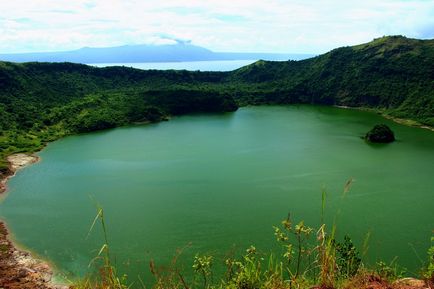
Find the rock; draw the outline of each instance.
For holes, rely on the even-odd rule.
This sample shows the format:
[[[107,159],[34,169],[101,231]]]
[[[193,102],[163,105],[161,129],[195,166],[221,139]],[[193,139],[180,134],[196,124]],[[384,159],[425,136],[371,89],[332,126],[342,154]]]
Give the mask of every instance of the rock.
[[[59,284],[55,284],[52,280],[52,271],[48,264],[40,260],[33,258],[30,253],[14,248],[12,242],[7,238],[8,234],[7,229],[1,221],[0,224],[0,243],[1,247],[0,254],[0,289],[68,289],[69,285]]]
[[[395,139],[393,131],[386,125],[384,124],[378,124],[380,125],[375,125],[365,136],[365,140],[375,143],[389,143],[394,141]]]
[[[14,171],[21,169],[30,164],[37,162],[38,158],[37,156],[24,154],[25,153],[20,153],[12,155],[11,155],[7,157],[8,162],[9,161],[11,169]]]
[[[398,288],[407,289],[407,288],[412,289],[427,289],[429,288],[425,283],[423,280],[421,280],[413,278],[403,278],[396,281],[395,282]]]

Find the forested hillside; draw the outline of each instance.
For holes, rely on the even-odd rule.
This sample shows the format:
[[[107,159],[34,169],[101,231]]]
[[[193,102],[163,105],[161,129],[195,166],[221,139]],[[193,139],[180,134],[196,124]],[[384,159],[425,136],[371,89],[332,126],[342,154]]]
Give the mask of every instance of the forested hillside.
[[[231,72],[202,72],[141,70],[123,67],[97,68],[79,64],[65,63],[22,63],[0,62],[0,172],[8,173],[5,157],[14,152],[32,152],[41,148],[46,142],[54,140],[65,135],[114,127],[137,122],[158,121],[173,115],[197,112],[220,112],[235,111],[239,105],[303,103],[378,108],[393,116],[412,119],[424,124],[434,126],[434,40],[418,40],[395,36],[379,38],[369,43],[356,46],[339,48],[314,58],[300,61],[273,62],[261,61]]]
[[[398,117],[413,119],[425,124],[434,126],[434,40],[418,40],[397,36],[378,38],[369,43],[356,46],[339,48],[314,58],[300,61],[276,62],[268,62],[260,61],[231,73],[231,79],[248,83],[267,92],[252,99],[246,99],[246,103],[253,102],[315,103],[386,109],[388,114]]]

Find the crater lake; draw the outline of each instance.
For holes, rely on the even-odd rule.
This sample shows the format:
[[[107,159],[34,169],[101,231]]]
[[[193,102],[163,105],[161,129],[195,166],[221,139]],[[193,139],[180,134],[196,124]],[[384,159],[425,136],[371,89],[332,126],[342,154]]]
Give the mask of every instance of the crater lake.
[[[336,221],[338,240],[348,234],[361,252],[366,235],[370,235],[364,262],[372,264],[380,260],[389,262],[394,259],[412,274],[416,273],[425,257],[434,225],[434,132],[425,129],[403,126],[369,112],[331,107],[295,105],[244,107],[233,113],[178,116],[166,122],[132,126],[67,137],[49,144],[39,154],[41,161],[19,172],[8,183],[8,192],[0,201],[0,217],[6,221],[17,243],[52,262],[59,272],[72,278],[84,274],[90,261],[96,256],[104,242],[101,228],[98,224],[90,231],[98,206],[103,207],[111,253],[120,270],[127,273],[134,282],[139,274],[145,280],[150,280],[149,265],[151,258],[158,265],[168,264],[178,249],[184,248],[180,261],[188,273],[195,253],[213,254],[218,267],[231,252],[244,252],[251,244],[264,253],[277,248],[272,225],[279,225],[290,211],[293,222],[304,220],[307,225],[317,228],[320,224],[322,191],[326,192],[325,220],[329,226]],[[377,123],[385,123],[394,130],[397,141],[390,144],[368,144],[361,137]],[[342,198],[345,183],[353,178],[351,190]]]

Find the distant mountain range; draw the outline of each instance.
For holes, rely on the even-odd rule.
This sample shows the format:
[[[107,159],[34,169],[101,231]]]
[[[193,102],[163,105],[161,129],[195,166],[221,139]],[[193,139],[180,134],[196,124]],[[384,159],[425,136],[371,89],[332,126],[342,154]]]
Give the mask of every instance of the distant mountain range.
[[[130,45],[114,47],[98,48],[93,48],[85,47],[77,50],[58,52],[42,52],[30,53],[8,54],[0,54],[0,61],[21,62],[62,62],[85,63],[89,64],[98,63],[127,63],[150,62],[171,62],[194,61],[231,60],[296,60],[306,59],[315,55],[309,54],[292,54],[270,53],[248,53],[226,52],[214,52],[208,49],[202,47],[184,43],[178,43],[171,45]]]

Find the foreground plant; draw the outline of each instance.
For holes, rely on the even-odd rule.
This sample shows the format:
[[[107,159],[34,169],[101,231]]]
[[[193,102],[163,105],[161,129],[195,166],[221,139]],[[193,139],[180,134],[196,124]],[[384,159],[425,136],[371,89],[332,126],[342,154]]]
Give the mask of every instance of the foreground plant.
[[[274,226],[274,234],[278,242],[280,242],[284,249],[283,257],[286,261],[286,270],[291,281],[294,282],[298,279],[300,275],[304,276],[306,272],[310,269],[310,263],[302,269],[302,263],[311,256],[312,250],[309,246],[308,240],[313,230],[313,229],[305,225],[303,220],[294,226],[293,227],[289,213],[287,219],[283,220],[282,223],[283,229]],[[295,269],[290,268],[293,262],[295,262]],[[291,240],[291,236],[295,241],[295,242]]]
[[[432,237],[431,238],[431,245],[427,252],[428,256],[428,263],[425,270],[424,271],[423,276],[427,281],[431,287],[434,287],[434,236]]]
[[[215,275],[214,266],[216,260],[214,256],[207,254],[196,254],[193,260],[187,280],[183,276],[184,272],[178,264],[178,259],[185,248],[178,250],[168,267],[157,267],[153,261],[150,262],[150,271],[156,280],[150,288],[159,289],[193,289],[197,288],[212,289],[301,289],[309,288],[326,289],[338,289],[369,288],[369,283],[377,283],[387,287],[377,287],[394,289],[393,282],[403,277],[404,272],[397,264],[394,258],[389,264],[379,261],[373,271],[363,267],[360,254],[349,236],[344,236],[342,242],[336,239],[336,218],[331,230],[327,230],[324,220],[324,212],[326,195],[324,190],[322,194],[321,221],[320,227],[316,229],[306,225],[303,220],[293,223],[290,213],[282,222],[280,226],[273,227],[276,240],[281,245],[282,253],[278,255],[260,253],[255,246],[250,246],[241,257],[225,258],[226,273],[222,275]],[[90,233],[96,224],[100,223],[103,233],[104,243],[97,255],[92,261],[90,266],[98,268],[98,274],[92,273],[72,288],[79,289],[112,289],[147,288],[139,277],[139,282],[131,283],[125,275],[120,275],[112,262],[104,217],[104,211],[100,207],[89,231]],[[423,272],[423,276],[429,287],[434,284],[434,237],[431,237],[432,244],[428,251],[428,263]],[[352,180],[346,183],[342,197],[342,201],[348,193]],[[366,253],[369,233],[365,241],[363,252]],[[336,216],[340,213],[339,209]]]
[[[99,222],[103,231],[104,243],[95,258],[89,263],[89,268],[96,267],[99,274],[90,274],[73,287],[75,289],[126,289],[132,286],[127,284],[127,274],[119,275],[116,267],[112,264],[106,226],[104,216],[104,212],[102,208],[98,207],[96,216],[89,231],[89,235],[98,221]]]
[[[202,276],[203,280],[203,287],[206,288],[208,287],[208,279],[211,274],[211,270],[212,262],[213,257],[211,256],[203,255],[201,256],[197,254],[194,258],[193,268],[195,272],[200,274]]]

